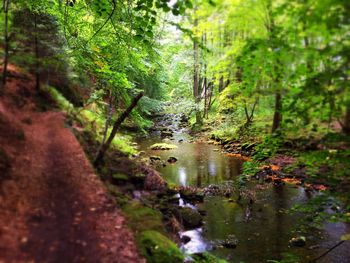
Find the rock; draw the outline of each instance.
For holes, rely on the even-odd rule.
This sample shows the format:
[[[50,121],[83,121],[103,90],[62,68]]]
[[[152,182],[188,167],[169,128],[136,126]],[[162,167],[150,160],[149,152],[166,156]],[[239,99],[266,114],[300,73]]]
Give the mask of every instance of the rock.
[[[297,236],[299,237],[295,237],[293,238],[289,241],[290,245],[297,247],[302,247],[306,245],[306,238],[303,236]]]
[[[180,193],[181,198],[182,198],[188,202],[203,202],[205,196],[204,193],[200,192],[195,192],[187,190],[184,190],[180,191]]]
[[[151,156],[149,157],[151,161],[160,161],[161,159],[161,157],[157,156]]]
[[[162,138],[167,137],[172,137],[173,136],[173,132],[169,131],[162,131],[161,133],[161,137],[164,137]]]
[[[151,146],[150,147],[151,150],[169,150],[177,148],[177,146],[172,144],[162,143],[158,143],[154,144]]]
[[[137,236],[137,240],[142,256],[144,256],[147,262],[152,263],[161,263],[165,262],[170,263],[176,263],[184,261],[184,255],[176,245],[176,244],[160,233],[156,231],[152,230],[147,230],[149,231],[144,231]]]
[[[185,115],[181,115],[180,122],[184,123],[188,122],[188,117]]]
[[[244,143],[243,145],[242,143],[241,150],[248,151],[252,150],[257,144],[255,143]]]
[[[181,238],[181,242],[184,244],[186,244],[191,241],[191,238],[188,236],[187,235],[183,235]]]
[[[146,179],[146,175],[142,173],[137,173],[139,174],[133,174],[130,178],[131,182],[135,185],[139,185],[139,186],[143,185]]]
[[[174,163],[177,162],[178,159],[175,157],[169,157],[167,161],[170,163]]]
[[[187,229],[192,229],[197,228],[201,226],[203,222],[202,220],[202,216],[199,213],[199,212],[189,207],[182,207],[177,210],[177,215],[180,222],[182,222],[182,223],[186,230]]]
[[[238,240],[235,235],[229,235],[226,240],[225,239],[222,243],[222,246],[226,248],[236,248],[238,243]]]
[[[115,173],[117,174],[113,174],[112,177],[112,183],[117,184],[125,184],[129,179],[130,178],[126,175],[121,173]]]
[[[144,185],[143,186],[145,190],[155,190],[162,191],[167,189],[167,184],[165,180],[161,177],[157,171],[149,167],[145,166],[144,165],[142,169],[146,176],[146,177],[144,181]]]

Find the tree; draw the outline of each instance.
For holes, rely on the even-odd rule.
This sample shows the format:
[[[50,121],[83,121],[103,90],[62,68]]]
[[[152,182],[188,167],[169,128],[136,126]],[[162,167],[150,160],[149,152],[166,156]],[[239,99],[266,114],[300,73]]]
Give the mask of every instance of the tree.
[[[9,56],[10,41],[9,32],[9,13],[11,0],[3,0],[4,23],[4,60],[3,65],[2,82],[2,86],[0,90],[0,94],[2,93],[7,81],[7,71]]]

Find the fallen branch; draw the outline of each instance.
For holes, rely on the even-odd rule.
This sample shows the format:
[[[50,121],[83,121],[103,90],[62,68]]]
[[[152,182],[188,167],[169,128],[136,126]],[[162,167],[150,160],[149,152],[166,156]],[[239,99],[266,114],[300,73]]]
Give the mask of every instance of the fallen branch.
[[[126,119],[133,109],[137,104],[144,94],[145,93],[141,92],[134,98],[130,105],[120,116],[116,121],[113,126],[111,133],[107,140],[102,146],[100,149],[94,162],[94,167],[98,167],[103,159],[105,154],[114,138],[122,122]]]
[[[335,249],[335,248],[339,246],[345,242],[345,240],[343,240],[337,243],[337,244],[330,248],[325,252],[316,258],[308,262],[311,263],[315,262],[325,256],[330,252]]]

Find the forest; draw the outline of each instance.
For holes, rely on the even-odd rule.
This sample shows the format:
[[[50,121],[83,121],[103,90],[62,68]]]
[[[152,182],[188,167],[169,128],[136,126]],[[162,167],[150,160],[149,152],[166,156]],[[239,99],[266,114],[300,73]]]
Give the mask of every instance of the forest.
[[[350,1],[340,0],[3,0],[0,9],[0,262],[35,262],[200,263],[250,262],[291,263],[321,262],[349,263],[350,257]]]

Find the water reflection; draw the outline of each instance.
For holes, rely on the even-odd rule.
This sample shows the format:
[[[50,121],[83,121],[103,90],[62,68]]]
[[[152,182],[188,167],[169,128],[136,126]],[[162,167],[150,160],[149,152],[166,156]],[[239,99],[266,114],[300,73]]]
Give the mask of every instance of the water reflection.
[[[252,219],[247,222],[245,219],[246,203],[229,202],[227,198],[219,197],[206,197],[202,208],[206,211],[203,228],[184,232],[179,234],[191,237],[191,241],[181,247],[186,251],[192,253],[202,252],[211,248],[212,242],[225,239],[230,235],[235,235],[239,241],[236,249],[217,248],[211,252],[231,262],[265,262],[269,260],[281,260],[287,251],[297,254],[301,260],[294,262],[306,262],[318,255],[325,249],[338,241],[341,234],[345,232],[343,223],[334,228],[334,224],[326,225],[325,232],[320,233],[329,241],[325,242],[315,238],[315,233],[308,233],[307,238],[307,247],[303,248],[289,248],[289,240],[298,233],[293,233],[297,226],[300,215],[292,215],[285,212],[295,204],[306,202],[312,196],[302,188],[291,186],[278,187],[270,185],[260,188],[256,188],[256,183],[252,183],[246,187],[256,194],[256,200],[251,211]],[[165,167],[160,167],[159,171],[166,180],[176,185],[204,187],[210,184],[217,184],[224,181],[237,179],[241,168],[241,161],[234,158],[226,156],[215,150],[217,147],[203,143],[189,143],[185,142],[180,144],[175,142],[180,147],[170,151],[148,151],[149,155],[159,155],[164,161],[172,155],[179,160],[174,164],[169,164]],[[350,262],[345,260],[350,257],[350,247],[348,243],[339,248],[340,255],[330,253],[325,260],[319,262]],[[142,149],[147,149],[150,144],[157,143],[159,139],[142,140]],[[312,250],[306,248],[314,244],[322,244],[323,250]],[[180,200],[182,206],[195,207]],[[327,232],[332,234],[327,236]]]
[[[179,179],[180,185],[185,186],[187,185],[187,178],[186,171],[185,167],[179,167]]]
[[[238,175],[241,167],[241,162],[234,158],[222,155],[220,152],[214,152],[215,147],[213,146],[201,143],[192,144],[188,143],[183,143],[179,148],[166,152],[158,152],[156,153],[165,159],[171,156],[174,156],[178,158],[178,162],[172,165],[168,165],[159,169],[165,179],[173,183],[183,185],[191,185],[199,187],[203,187],[212,184],[220,183],[224,180],[228,180],[232,179]]]

